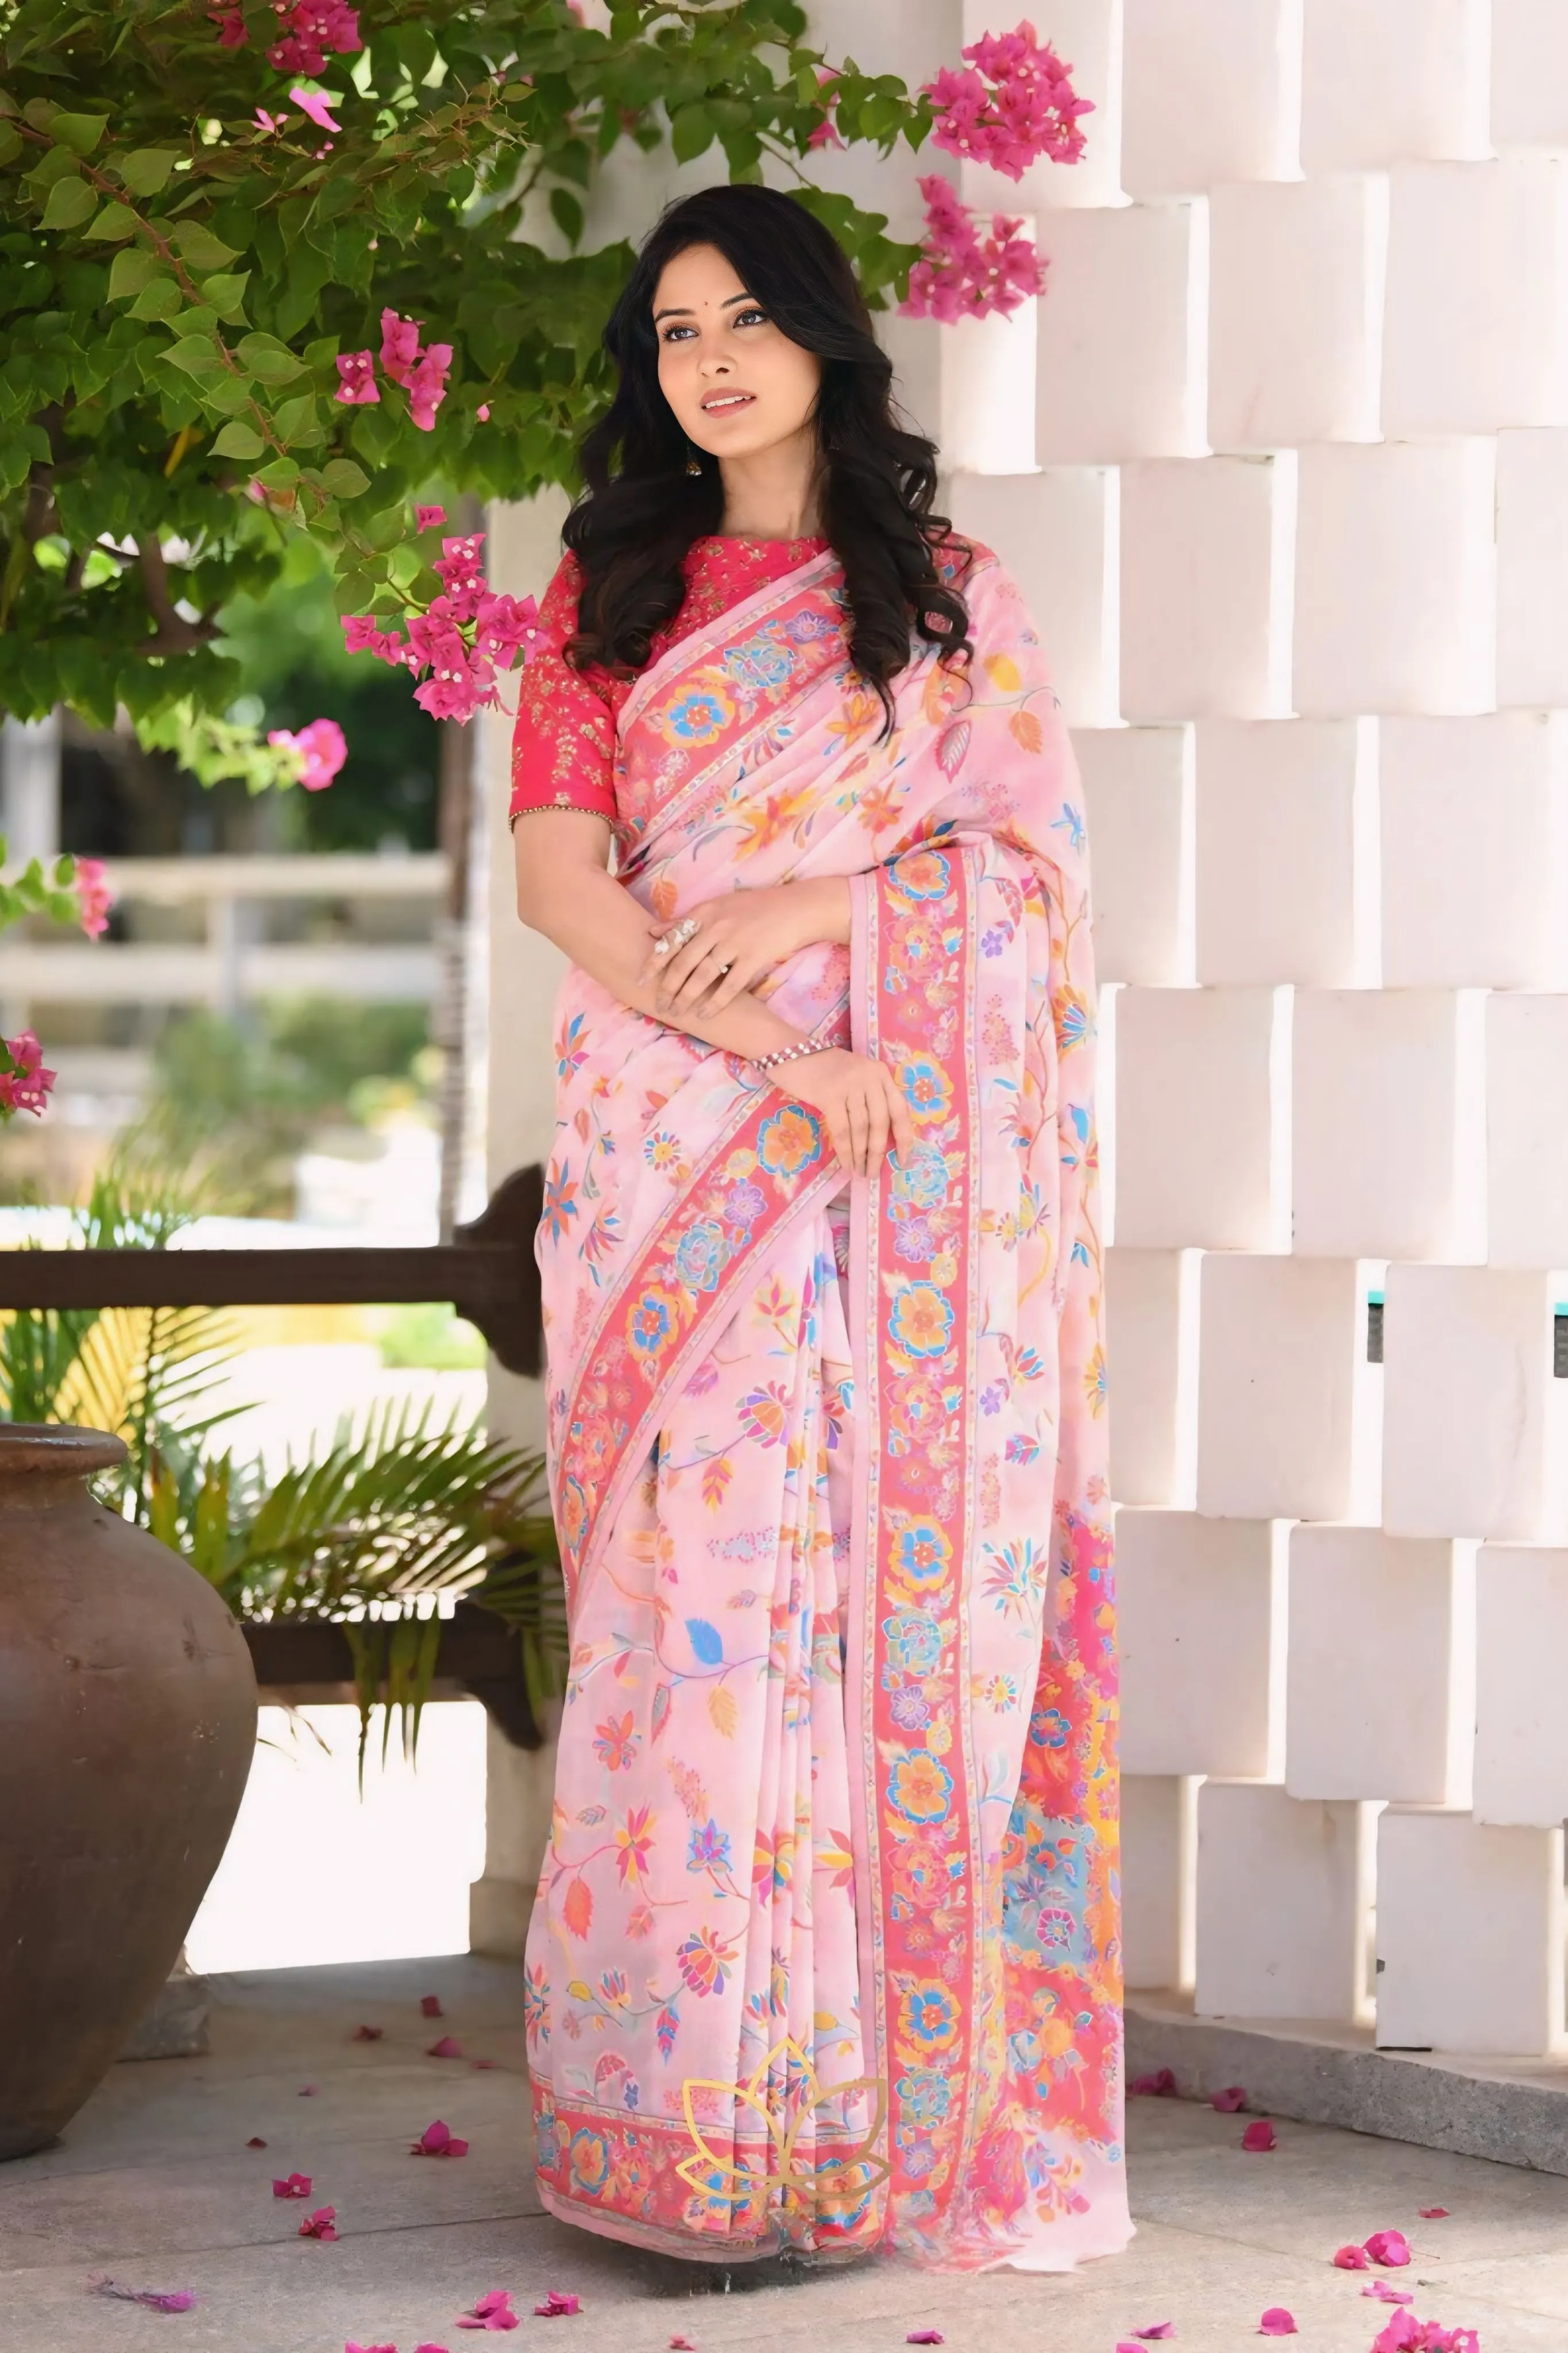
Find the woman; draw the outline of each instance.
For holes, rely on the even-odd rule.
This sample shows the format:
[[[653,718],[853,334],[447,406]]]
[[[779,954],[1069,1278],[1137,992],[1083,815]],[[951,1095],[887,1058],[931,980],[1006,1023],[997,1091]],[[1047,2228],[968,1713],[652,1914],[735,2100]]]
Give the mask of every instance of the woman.
[[[571,958],[559,1008],[557,1129],[541,1231],[552,1483],[573,1629],[552,1841],[528,1941],[529,2023],[542,2196],[552,2213],[614,2236],[709,2259],[880,2246],[948,2267],[1063,2268],[1124,2244],[1111,1647],[1084,841],[1069,745],[1027,614],[998,563],[931,514],[935,450],[894,421],[889,373],[847,260],[803,207],[762,187],[720,187],[677,205],[653,230],[605,332],[620,387],[583,448],[585,483],[543,611],[557,637],[524,675],[512,796],[521,915]]]

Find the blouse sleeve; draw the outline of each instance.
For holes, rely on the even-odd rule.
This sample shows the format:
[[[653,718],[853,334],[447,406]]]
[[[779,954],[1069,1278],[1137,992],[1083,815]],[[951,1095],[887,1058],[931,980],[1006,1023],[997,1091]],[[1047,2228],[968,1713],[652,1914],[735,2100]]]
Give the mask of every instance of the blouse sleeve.
[[[575,559],[568,554],[558,567],[540,607],[540,617],[550,632],[546,642],[521,670],[512,754],[510,818],[545,808],[581,809],[615,822],[616,807],[613,778],[615,732],[612,706],[584,674],[573,668],[559,649],[575,628],[579,580]]]

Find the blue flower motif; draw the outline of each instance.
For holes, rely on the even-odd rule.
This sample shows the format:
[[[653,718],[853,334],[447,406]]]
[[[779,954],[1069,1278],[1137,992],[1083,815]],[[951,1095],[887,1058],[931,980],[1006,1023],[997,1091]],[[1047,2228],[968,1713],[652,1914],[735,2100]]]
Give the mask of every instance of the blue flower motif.
[[[677,1245],[674,1266],[682,1282],[700,1291],[715,1290],[730,1255],[730,1245],[722,1226],[714,1220],[705,1220],[691,1227]]]
[[[942,1643],[940,1630],[933,1620],[916,1611],[904,1609],[883,1620],[880,1629],[888,1643],[889,1660],[903,1671],[915,1673],[928,1672],[936,1667],[941,1656]]]
[[[929,1140],[917,1143],[910,1153],[895,1156],[890,1165],[895,1199],[900,1204],[928,1210],[943,1203],[948,1196],[949,1181],[944,1153],[940,1145]]]
[[[909,2119],[918,2126],[928,2126],[939,2122],[947,2115],[951,2105],[952,2088],[949,2079],[933,2069],[911,2069],[899,2080],[897,2089]]]
[[[689,1836],[688,1869],[693,1872],[713,1871],[720,1872],[729,1869],[731,1852],[731,1837],[710,1818],[703,1826],[692,1828]]]

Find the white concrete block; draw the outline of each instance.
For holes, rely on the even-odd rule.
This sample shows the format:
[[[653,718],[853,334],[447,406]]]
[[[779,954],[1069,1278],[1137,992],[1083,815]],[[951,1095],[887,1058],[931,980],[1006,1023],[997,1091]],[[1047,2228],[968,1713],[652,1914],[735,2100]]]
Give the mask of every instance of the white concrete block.
[[[1493,702],[1495,440],[1473,437],[1439,445],[1318,445],[1300,452],[1295,598],[1294,704],[1305,716],[1363,712],[1466,712],[1491,709]]]
[[[1106,1252],[1106,1303],[1109,1360],[1114,1366],[1114,1407],[1110,1418],[1110,1491],[1119,1504],[1191,1509],[1194,1501],[1196,1453],[1198,1292],[1200,1253],[1195,1250],[1142,1250],[1116,1246]]]
[[[1049,263],[1047,291],[1039,305],[1036,446],[1040,463],[1069,464],[1198,454],[1205,448],[1205,318],[1207,280],[1207,213],[1201,201],[1067,212],[1047,219],[1040,241]]]
[[[1386,295],[1384,322],[1383,430],[1391,439],[1563,424],[1568,397],[1565,355],[1565,250],[1568,247],[1568,173],[1553,158],[1518,157],[1480,163],[1410,164],[1391,174]]]
[[[1305,0],[1301,157],[1306,173],[1374,167],[1420,157],[1472,157],[1487,153],[1486,54],[1488,0]]]
[[[945,326],[941,347],[941,448],[947,467],[981,475],[1016,476],[1036,471],[1035,429],[1038,298],[1030,295],[1010,311],[995,311],[982,318],[964,317]],[[1032,237],[1036,228],[1033,215],[1020,219],[1020,233]]]
[[[1379,1367],[1368,1361],[1368,1292],[1382,1287],[1381,1263],[1218,1253],[1204,1258],[1200,1284],[1198,1509],[1205,1514],[1249,1519],[1274,1515],[1372,1523],[1378,1519],[1377,1473],[1382,1386]]]
[[[982,165],[961,164],[961,189],[968,204],[1009,214],[1026,208],[1050,209],[1115,205],[1121,201],[1122,0],[1053,0],[1048,18],[1038,29],[1069,69],[1076,92],[1091,102],[1094,111],[1079,120],[1087,140],[1080,161],[1069,166],[1041,157],[1016,182]],[[963,39],[965,46],[997,29],[1000,22],[993,0],[963,0]]]
[[[1486,1168],[1483,1068],[1485,998],[1480,991],[1354,990],[1298,992],[1294,1017],[1293,1173],[1293,1246],[1300,1254],[1338,1259],[1354,1256],[1479,1261],[1486,1255]]]
[[[1293,452],[1271,458],[1218,458],[1142,462],[1124,469],[1122,512],[1122,714],[1130,720],[1150,721],[1206,716],[1269,717],[1289,711],[1289,617],[1296,472]]]
[[[1554,987],[1568,981],[1568,714],[1506,711],[1467,718],[1389,718],[1378,729],[1383,977],[1387,987]]]
[[[1568,150],[1568,14],[1556,0],[1491,0],[1492,29],[1490,86],[1491,142],[1500,153],[1525,150]]]
[[[1520,994],[1493,995],[1487,1003],[1486,1130],[1489,1201],[1487,1261],[1494,1266],[1544,1269],[1568,1266],[1568,994]]]
[[[1122,177],[1133,196],[1200,191],[1221,180],[1288,178],[1298,169],[1300,83],[1300,15],[1293,0],[1185,0],[1179,9],[1166,0],[1125,0]]]
[[[1340,987],[1375,980],[1375,731],[1371,722],[1289,720],[1255,723],[1205,720],[1195,730],[1196,886],[1196,972],[1204,984],[1285,982]]]
[[[1096,971],[1100,979],[1161,986],[1187,986],[1194,978],[1194,820],[1193,730],[1181,725],[1080,729],[1075,735],[1091,845]]]
[[[1124,1982],[1130,1989],[1190,1989],[1193,1982],[1195,1900],[1197,1779],[1190,1777],[1149,1777],[1122,1774],[1121,1838]]]
[[[1475,1705],[1475,1546],[1392,1538],[1377,1528],[1319,1525],[1292,1528],[1289,1562],[1286,1787],[1294,1798],[1332,1799],[1363,1799],[1463,1807],[1468,1803]]]
[[[1199,2016],[1362,2021],[1367,2013],[1366,1943],[1373,1891],[1375,1809],[1368,1805],[1298,1800],[1267,1783],[1209,1780],[1199,1790],[1194,2010]]]
[[[1288,1526],[1282,1522],[1203,1519],[1193,1514],[1122,1508],[1117,1514],[1117,1571],[1121,1689],[1121,1759],[1131,1774],[1209,1774],[1278,1778],[1283,1769]]]
[[[1384,1339],[1385,1377],[1383,1524],[1390,1534],[1415,1536],[1466,1535],[1526,1541],[1557,1540],[1563,1518],[1561,1490],[1562,1411],[1552,1382],[1552,1310],[1558,1292],[1552,1274],[1480,1268],[1394,1265],[1388,1271]]]
[[[1322,441],[1376,439],[1379,432],[1380,327],[1387,222],[1386,180],[1380,175],[1344,175],[1292,183],[1239,183],[1215,188],[1210,195],[1209,438],[1219,450],[1270,449]]]
[[[951,484],[951,509],[956,527],[993,547],[1018,581],[1050,661],[1053,679],[1069,725],[1103,727],[1118,717],[1118,664],[1120,526],[1119,477],[1114,470],[1059,469],[1020,479],[955,474]]]
[[[1135,1248],[1283,1249],[1288,1234],[1289,999],[1286,990],[1124,989],[1118,1006],[1117,1241]]]
[[[1480,1546],[1477,1572],[1477,1694],[1475,1716],[1473,1813],[1482,1823],[1555,1828],[1568,1817],[1568,1708],[1563,1705],[1563,1661],[1568,1653],[1568,1549],[1494,1544]]]
[[[1563,1830],[1488,1827],[1457,1813],[1388,1808],[1379,1822],[1377,1864],[1377,2041],[1379,2047],[1526,2057],[1558,2050],[1563,2041]]]
[[[1562,618],[1568,607],[1568,430],[1503,431],[1497,439],[1496,533],[1497,543],[1497,693],[1502,705],[1568,704],[1568,634]]]

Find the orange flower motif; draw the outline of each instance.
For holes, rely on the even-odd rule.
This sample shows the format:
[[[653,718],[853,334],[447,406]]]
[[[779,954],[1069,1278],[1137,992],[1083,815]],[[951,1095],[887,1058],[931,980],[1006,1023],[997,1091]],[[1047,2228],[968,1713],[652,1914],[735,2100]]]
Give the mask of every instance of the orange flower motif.
[[[815,1116],[797,1104],[788,1104],[764,1120],[759,1131],[757,1144],[758,1159],[763,1168],[772,1175],[793,1176],[814,1164],[822,1155],[820,1125]]]

